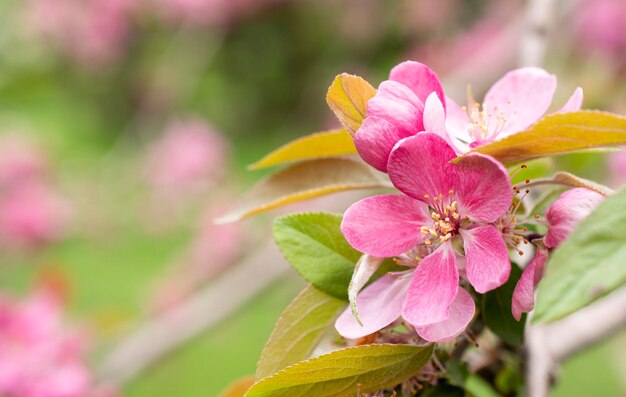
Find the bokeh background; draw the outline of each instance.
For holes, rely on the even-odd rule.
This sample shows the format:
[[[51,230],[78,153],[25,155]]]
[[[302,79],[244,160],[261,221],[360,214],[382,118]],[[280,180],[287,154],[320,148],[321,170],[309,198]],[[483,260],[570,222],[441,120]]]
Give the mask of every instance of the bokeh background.
[[[479,96],[506,71],[518,66],[520,41],[525,27],[526,1],[509,0],[1,0],[0,11],[0,337],[10,342],[0,341],[0,395],[37,397],[57,394],[37,394],[32,385],[45,378],[44,388],[65,387],[81,391],[57,396],[215,396],[233,380],[254,373],[256,360],[281,310],[304,285],[295,274],[285,273],[264,285],[260,294],[231,310],[224,320],[207,328],[122,385],[102,383],[99,375],[111,352],[139,328],[169,314],[208,287],[219,283],[244,259],[264,266],[263,244],[267,244],[273,214],[235,224],[218,226],[211,222],[265,171],[246,172],[246,166],[282,143],[311,132],[334,128],[337,124],[325,104],[325,93],[335,75],[343,71],[361,75],[376,86],[394,65],[406,59],[422,61],[436,70],[457,102],[463,98],[468,83]],[[626,114],[626,2],[622,0],[558,1],[547,44],[546,68],[559,77],[556,104],[562,104],[576,86],[584,87],[586,107]],[[620,335],[566,362],[554,396],[626,396],[626,335]],[[535,177],[561,168],[618,186],[626,181],[626,156],[618,152],[575,155],[534,163]],[[249,286],[245,283],[214,302],[216,310]],[[19,373],[25,368],[35,368],[34,375]]]

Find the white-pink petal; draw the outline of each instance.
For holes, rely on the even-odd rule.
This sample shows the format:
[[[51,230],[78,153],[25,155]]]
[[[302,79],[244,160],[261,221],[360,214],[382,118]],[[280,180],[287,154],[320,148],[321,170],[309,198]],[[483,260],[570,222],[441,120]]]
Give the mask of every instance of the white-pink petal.
[[[509,72],[494,84],[486,94],[483,104],[488,116],[488,127],[491,134],[490,138],[501,138],[526,129],[542,117],[550,107],[557,84],[556,77],[542,69],[533,67],[527,67],[514,70]]]
[[[357,297],[357,303],[359,310],[359,316],[363,325],[358,323],[350,308],[346,309],[336,321],[335,326],[340,335],[349,339],[357,339],[371,334],[389,325],[399,318],[406,294],[410,281],[410,277],[402,277],[392,274],[387,274],[382,277],[363,290]]]
[[[416,327],[417,333],[424,339],[431,342],[446,342],[452,340],[464,332],[468,325],[474,317],[475,311],[475,304],[470,294],[462,288],[459,288],[457,295],[449,308],[449,318],[441,322],[425,326]]]
[[[535,303],[534,294],[535,288],[536,286],[543,276],[544,270],[544,265],[548,258],[548,251],[544,249],[538,249],[534,257],[524,270],[514,290],[512,298],[512,313],[514,318],[518,321],[521,319],[522,314],[532,311]]]
[[[583,100],[583,91],[581,87],[578,87],[571,96],[563,107],[555,113],[565,113],[577,111],[581,109]]]
[[[428,213],[428,207],[420,202],[404,195],[379,195],[364,199],[354,204],[346,210],[341,226],[341,230],[349,243],[356,249],[367,254],[380,257],[393,257],[404,253],[412,249],[421,239],[420,228],[424,226],[432,225],[432,219]]]
[[[507,170],[501,163],[489,156],[473,153],[466,156],[457,164],[458,170],[458,196],[459,212],[461,216],[466,216],[475,221],[492,222],[496,220],[507,211],[512,202],[513,196],[513,190],[510,177]]]
[[[439,323],[449,318],[449,308],[456,296],[459,289],[459,275],[456,267],[454,251],[450,243],[444,243],[433,252],[422,260],[415,270],[407,294],[402,311],[403,318],[416,327]]]
[[[494,289],[502,285],[507,281],[510,274],[511,267],[506,245],[499,231],[493,225],[486,225],[467,230],[468,229],[460,229],[460,234],[463,239],[466,263],[466,275],[469,281],[478,293],[485,293]]]

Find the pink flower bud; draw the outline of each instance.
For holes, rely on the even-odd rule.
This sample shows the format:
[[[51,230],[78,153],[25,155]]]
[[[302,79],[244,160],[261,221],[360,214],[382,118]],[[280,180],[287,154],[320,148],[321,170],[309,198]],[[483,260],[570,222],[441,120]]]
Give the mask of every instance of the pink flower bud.
[[[561,244],[574,230],[582,220],[590,214],[600,202],[604,200],[604,196],[591,190],[584,188],[575,188],[565,192],[550,206],[546,212],[546,218],[549,224],[548,232],[544,238],[544,243],[547,248],[555,248]]]

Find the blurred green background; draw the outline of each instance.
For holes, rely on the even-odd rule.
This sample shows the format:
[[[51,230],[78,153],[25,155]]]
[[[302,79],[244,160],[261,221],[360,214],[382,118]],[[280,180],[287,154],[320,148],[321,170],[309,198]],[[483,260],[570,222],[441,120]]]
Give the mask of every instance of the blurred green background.
[[[244,222],[230,240],[217,243],[215,235],[199,238],[208,222],[265,172],[247,172],[245,167],[271,149],[295,137],[337,126],[323,99],[333,77],[343,71],[365,76],[374,86],[384,79],[392,66],[405,59],[422,61],[437,70],[450,92],[463,93],[468,82],[480,94],[508,69],[516,67],[524,1],[331,0],[3,0],[0,4],[0,135],[28,142],[45,160],[45,184],[61,196],[71,211],[58,232],[24,243],[7,238],[0,253],[0,288],[22,296],[39,283],[53,283],[65,293],[71,318],[91,330],[94,347],[93,362],[95,367],[111,347],[141,323],[155,317],[205,285],[216,282],[241,256],[250,255],[271,229],[270,216]],[[122,394],[131,397],[178,396],[213,396],[238,377],[254,373],[255,363],[279,313],[304,285],[294,274],[280,278],[223,323],[175,351],[125,387]],[[578,84],[586,90],[585,107],[625,112],[624,48],[588,48],[580,41],[579,8],[569,6],[559,14],[561,28],[551,32],[546,68],[559,77],[556,105],[563,102]],[[624,396],[626,388],[625,334],[610,340],[567,362],[553,396]],[[158,151],[164,135],[187,120],[195,120],[214,137],[219,161],[199,176],[211,179],[210,184],[196,181],[162,181],[164,170],[176,166],[176,152]],[[535,165],[537,176],[561,168],[589,178],[610,178],[603,153],[569,156]],[[216,269],[210,268],[214,257],[224,255],[230,259]],[[176,285],[176,280],[198,276],[198,283]],[[207,263],[207,268],[196,270],[197,262]]]

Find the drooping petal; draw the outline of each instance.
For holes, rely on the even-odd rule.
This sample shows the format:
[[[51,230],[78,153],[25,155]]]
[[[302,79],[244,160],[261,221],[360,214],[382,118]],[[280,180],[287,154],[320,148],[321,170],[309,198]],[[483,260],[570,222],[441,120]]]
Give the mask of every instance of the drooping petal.
[[[440,80],[434,71],[427,66],[421,63],[413,61],[406,61],[395,66],[390,73],[390,79],[401,83],[410,88],[422,102],[425,102],[427,97],[433,92],[436,92],[444,108],[446,107],[446,100]]]
[[[335,326],[340,335],[349,339],[357,339],[373,333],[387,326],[400,317],[402,306],[406,296],[406,292],[410,283],[410,277],[403,277],[391,274],[387,274],[376,281],[362,291],[357,297],[357,303],[359,310],[359,315],[363,325],[360,325],[354,316],[350,308],[346,309],[336,321]]]
[[[388,80],[381,83],[375,96],[368,101],[367,106],[367,116],[374,116],[385,119],[401,130],[405,136],[416,134],[423,130],[423,103],[409,88],[402,84],[395,81]]]
[[[404,193],[419,200],[429,203],[430,201],[427,197],[432,197],[442,194],[447,196],[449,191],[458,185],[457,166],[449,162],[456,157],[454,150],[438,135],[431,133],[422,133],[415,136],[406,138],[395,147],[390,156],[388,164],[388,170],[390,178],[394,185]]]
[[[536,286],[541,279],[545,270],[544,265],[548,258],[548,251],[544,249],[538,249],[534,257],[524,270],[514,290],[512,298],[512,314],[517,321],[521,320],[522,313],[530,312],[534,307],[534,291]]]
[[[469,126],[470,122],[466,111],[463,110],[455,101],[448,97],[447,100],[446,129],[455,150],[459,154],[464,153],[470,150],[469,144],[474,140],[469,133]]]
[[[350,304],[350,307],[354,316],[359,320],[357,301],[357,295],[366,284],[372,276],[378,269],[385,258],[371,256],[364,253],[360,258],[355,267],[348,289],[348,296]]]
[[[526,129],[544,115],[550,106],[557,86],[556,77],[539,68],[531,67],[526,67],[509,72],[492,86],[486,95],[483,104],[488,116],[488,128],[492,138],[501,138]]]
[[[441,322],[430,325],[420,327],[416,327],[417,333],[424,339],[431,342],[446,342],[452,340],[462,333],[467,327],[470,322],[473,318],[475,313],[475,304],[470,294],[462,288],[459,289],[456,297],[450,306],[449,311],[449,318]]]
[[[546,212],[546,219],[549,224],[548,231],[544,239],[545,246],[549,248],[555,248],[563,242],[573,231],[580,222],[593,211],[598,204],[604,200],[604,196],[591,190],[584,188],[574,188],[563,193],[553,203]]]
[[[423,326],[441,322],[449,318],[449,308],[457,294],[459,278],[455,262],[455,257],[453,249],[450,243],[444,243],[433,252],[421,261],[414,272],[407,294],[406,300],[402,309],[402,317],[414,326]]]
[[[364,120],[360,127],[356,132],[354,136],[354,141],[356,148],[363,160],[377,169],[383,172],[387,172],[387,164],[390,153],[397,142],[406,137],[406,131],[399,128],[395,125],[384,119],[374,116],[367,116]]]
[[[555,113],[565,113],[577,111],[581,109],[583,100],[583,91],[581,87],[578,87],[571,96],[563,107]]]
[[[502,285],[507,281],[510,274],[511,266],[506,245],[499,231],[492,224],[471,229],[460,229],[460,234],[463,239],[466,263],[466,274],[469,281],[478,293],[485,293]]]
[[[513,196],[513,190],[511,180],[507,170],[501,163],[491,157],[477,153],[473,153],[464,157],[458,164],[458,183],[454,190],[458,192],[458,202],[460,215],[476,221],[493,222],[507,211],[512,202]]]
[[[393,257],[409,251],[421,240],[420,227],[426,225],[432,225],[432,220],[425,205],[404,195],[380,195],[364,199],[354,204],[346,210],[341,226],[341,230],[349,243],[356,249],[367,254],[380,257]]]

